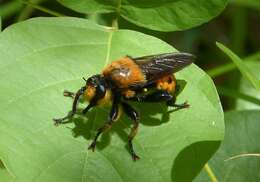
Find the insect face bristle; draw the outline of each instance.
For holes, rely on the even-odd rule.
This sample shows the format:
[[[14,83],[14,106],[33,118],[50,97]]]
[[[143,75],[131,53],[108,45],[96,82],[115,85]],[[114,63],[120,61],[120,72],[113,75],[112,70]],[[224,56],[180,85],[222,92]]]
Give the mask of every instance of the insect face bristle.
[[[84,76],[82,79],[86,82],[87,82],[87,80]]]

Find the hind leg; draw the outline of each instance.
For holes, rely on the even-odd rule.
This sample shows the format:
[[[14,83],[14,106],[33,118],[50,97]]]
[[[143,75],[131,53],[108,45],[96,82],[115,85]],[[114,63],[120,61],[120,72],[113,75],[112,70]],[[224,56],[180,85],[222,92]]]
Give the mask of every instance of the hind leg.
[[[171,95],[171,94],[166,91],[162,90],[160,90],[149,94],[138,96],[133,97],[128,99],[129,100],[141,102],[166,102],[167,106],[177,107],[175,108],[179,109],[185,108],[189,107],[189,104],[186,102],[185,102],[181,104],[176,104],[176,96]]]

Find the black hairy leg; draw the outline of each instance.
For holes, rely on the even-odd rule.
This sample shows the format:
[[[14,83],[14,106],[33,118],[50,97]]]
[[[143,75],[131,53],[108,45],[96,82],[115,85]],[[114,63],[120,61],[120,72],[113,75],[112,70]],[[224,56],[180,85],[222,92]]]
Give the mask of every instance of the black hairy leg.
[[[77,104],[81,95],[84,93],[85,87],[83,87],[77,91],[76,94],[72,93],[73,92],[64,91],[64,96],[73,97],[74,99],[72,107],[72,109],[65,117],[59,118],[55,118],[53,119],[56,126],[60,124],[67,123],[67,120],[71,119],[76,113],[77,108]]]
[[[128,143],[131,155],[133,160],[135,161],[139,159],[138,155],[135,152],[133,146],[132,141],[137,133],[139,124],[139,114],[128,104],[124,102],[122,102],[122,106],[124,111],[127,115],[133,122],[133,128],[132,126],[131,131],[129,135],[128,136]]]
[[[92,142],[88,148],[89,150],[90,148],[93,152],[95,150],[96,144],[97,141],[99,136],[104,132],[110,129],[111,128],[113,123],[115,122],[119,115],[119,103],[120,99],[119,97],[115,97],[113,101],[113,102],[108,119],[108,120],[103,126],[98,129],[96,134]]]
[[[176,104],[176,96],[171,94],[164,90],[157,90],[159,91],[155,91],[155,92],[143,95],[137,95],[134,97],[127,99],[129,100],[141,102],[166,102],[167,106],[176,107],[178,109],[186,108],[190,106],[189,105],[187,102],[185,102],[181,104]]]
[[[69,90],[64,90],[63,95],[63,96],[68,97],[74,98],[76,94],[73,92],[67,91]]]

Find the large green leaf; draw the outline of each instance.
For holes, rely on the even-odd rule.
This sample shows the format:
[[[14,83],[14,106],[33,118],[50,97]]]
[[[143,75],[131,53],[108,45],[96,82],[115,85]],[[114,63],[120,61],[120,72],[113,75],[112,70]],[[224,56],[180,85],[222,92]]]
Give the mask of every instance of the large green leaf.
[[[229,112],[225,114],[225,121],[226,127],[225,138],[219,150],[210,161],[209,164],[218,181],[225,182],[235,181],[236,182],[246,182],[244,181],[256,182],[260,180],[259,165],[260,167],[260,146],[259,142],[260,132],[259,133],[260,124],[259,120],[260,116],[260,110],[249,110],[247,111],[237,111]],[[202,182],[208,182],[209,179],[204,170],[196,179],[195,181]],[[251,156],[237,157],[241,154],[256,154]],[[234,156],[238,156],[231,160],[227,160]],[[259,156],[257,158],[257,152]]]
[[[176,74],[177,78],[186,80],[187,84],[177,99],[179,103],[188,100],[191,108],[172,113],[167,113],[164,104],[135,104],[136,109],[141,112],[141,124],[138,135],[134,140],[134,146],[141,159],[137,162],[133,162],[126,147],[127,135],[130,130],[130,120],[124,117],[114,125],[111,131],[103,135],[94,153],[87,150],[87,146],[95,134],[97,129],[107,118],[108,108],[95,108],[85,116],[77,116],[71,124],[55,127],[51,118],[64,116],[70,109],[72,101],[62,96],[63,89],[75,90],[84,84],[83,78],[100,72],[107,63],[124,55],[137,56],[176,51],[172,47],[158,39],[141,33],[125,30],[112,31],[96,25],[83,19],[71,18],[37,18],[20,23],[8,28],[0,34],[0,83],[0,139],[0,157],[17,181],[146,181],[182,181],[191,180],[200,170],[204,164],[217,149],[224,133],[223,113],[216,90],[212,81],[204,72],[194,65],[192,65]]]
[[[116,12],[123,18],[137,25],[151,29],[161,31],[174,31],[187,29],[192,27],[197,26],[208,21],[218,15],[224,8],[228,0],[201,0],[197,1],[191,0],[160,0],[162,1],[154,0],[115,0],[111,1],[105,0],[106,1],[94,0],[80,0],[76,1],[66,0],[58,0],[61,4],[78,12],[89,14],[97,13],[101,13]]]

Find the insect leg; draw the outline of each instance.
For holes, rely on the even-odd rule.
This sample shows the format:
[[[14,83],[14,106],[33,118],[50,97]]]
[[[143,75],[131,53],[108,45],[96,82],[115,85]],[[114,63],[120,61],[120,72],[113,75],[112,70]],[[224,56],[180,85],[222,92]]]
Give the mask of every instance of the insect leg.
[[[167,106],[177,107],[175,108],[179,109],[185,108],[189,107],[188,103],[186,102],[185,102],[181,104],[175,104],[176,100],[176,96],[171,95],[171,94],[166,91],[162,90],[160,90],[146,95],[136,96],[129,99],[130,100],[132,100],[140,102],[166,102]]]
[[[188,108],[190,106],[186,100],[185,102],[180,104],[176,104],[176,95],[173,95],[171,100],[169,100],[166,102],[167,106],[169,106],[176,107],[179,111],[179,109]]]
[[[75,93],[65,90],[64,89],[63,96],[68,97],[74,98],[75,97]]]
[[[95,103],[97,102],[90,101],[89,105],[81,112],[84,114],[86,114],[89,110],[90,109],[97,104]]]
[[[99,86],[96,88],[96,92],[94,98],[92,98],[89,104],[82,112],[84,114],[86,114],[90,108],[91,108],[96,105],[97,105],[97,102],[105,96],[106,90],[103,86]]]
[[[133,147],[132,141],[137,133],[139,124],[139,114],[128,104],[124,102],[122,104],[124,112],[126,113],[128,117],[132,119],[134,123],[134,125],[131,130],[130,134],[128,136],[128,143],[131,155],[132,155],[132,159],[135,161],[139,159],[139,158],[136,154]]]
[[[163,102],[168,101],[173,99],[173,96],[171,95],[166,91],[159,90],[161,91],[157,91],[149,94],[143,95],[138,95],[134,97],[132,97],[128,100],[131,100],[141,102]]]
[[[104,125],[97,130],[97,133],[94,138],[92,142],[88,148],[89,150],[90,148],[93,152],[95,149],[96,143],[98,138],[100,135],[101,134],[106,131],[109,130],[116,119],[118,119],[119,115],[119,98],[115,98],[113,102],[111,110],[109,115],[108,120]]]
[[[66,123],[65,120],[70,119],[75,115],[77,108],[77,104],[80,97],[84,92],[85,88],[86,87],[83,87],[77,91],[75,95],[72,107],[72,111],[69,112],[65,117],[61,118],[53,119],[54,120],[54,124],[57,125],[64,123]]]

